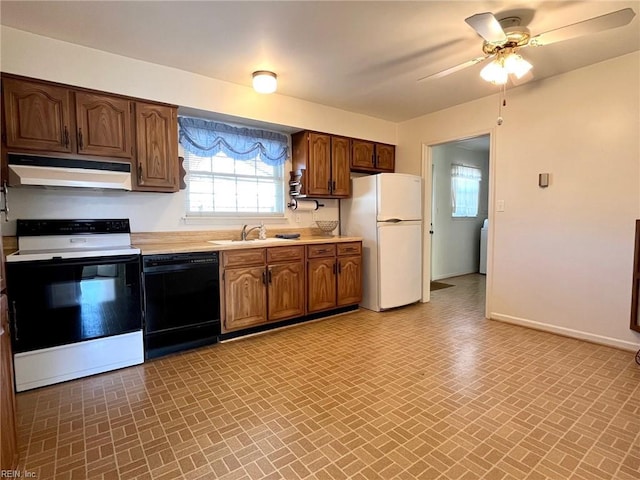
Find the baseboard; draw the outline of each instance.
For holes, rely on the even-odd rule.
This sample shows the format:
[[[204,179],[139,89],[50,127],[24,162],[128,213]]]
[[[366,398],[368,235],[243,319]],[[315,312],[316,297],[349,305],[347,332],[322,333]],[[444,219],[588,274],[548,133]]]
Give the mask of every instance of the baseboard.
[[[636,343],[581,331],[568,328],[531,320],[493,312],[490,315],[490,319],[543,331],[607,346],[629,351],[635,351],[640,350],[640,343]]]

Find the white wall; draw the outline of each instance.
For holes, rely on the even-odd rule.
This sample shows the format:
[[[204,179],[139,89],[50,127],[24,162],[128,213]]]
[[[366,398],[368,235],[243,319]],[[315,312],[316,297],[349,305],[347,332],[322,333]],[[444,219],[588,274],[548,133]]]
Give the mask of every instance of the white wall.
[[[397,124],[277,94],[261,95],[254,92],[252,88],[213,79],[192,73],[128,58],[36,35],[3,26],[0,30],[1,48],[0,69],[4,72],[161,102],[165,102],[196,110],[284,126],[288,132],[294,129],[308,129],[395,144],[397,139]],[[14,189],[10,190],[11,218],[59,218],[63,217],[88,218],[110,216],[131,218],[133,231],[201,230],[225,228],[238,229],[242,223],[254,223],[258,220],[234,219],[210,224],[198,223],[186,225],[183,219],[185,201],[184,192],[171,194],[99,192],[76,190]],[[323,200],[326,206],[315,214],[305,212],[296,215],[290,213],[278,224],[292,227],[312,225],[314,217],[321,219],[338,219],[338,200]],[[3,234],[8,235],[15,233],[15,221],[3,227]]]
[[[498,95],[461,105],[400,124],[397,160],[398,171],[421,174],[424,144],[434,144],[487,132],[492,132],[490,211],[488,282],[488,312],[492,318],[532,326],[633,350],[640,348],[640,335],[629,329],[634,229],[634,222],[640,213],[640,52],[633,53],[551,78],[507,90],[507,106],[503,111],[504,125],[496,127]],[[551,173],[551,186],[543,190],[537,186],[538,173]],[[495,212],[496,199],[505,201],[504,212]]]
[[[488,214],[488,188],[489,162],[488,153],[468,150],[453,143],[449,143],[433,147],[432,151],[433,173],[433,204],[432,229],[434,233],[431,237],[432,242],[431,247],[431,281],[475,272],[479,270],[479,253],[480,231],[484,220]],[[480,199],[478,216],[474,218],[453,218],[451,200],[451,170],[452,164],[459,164],[478,167],[482,170],[482,180],[480,184]]]

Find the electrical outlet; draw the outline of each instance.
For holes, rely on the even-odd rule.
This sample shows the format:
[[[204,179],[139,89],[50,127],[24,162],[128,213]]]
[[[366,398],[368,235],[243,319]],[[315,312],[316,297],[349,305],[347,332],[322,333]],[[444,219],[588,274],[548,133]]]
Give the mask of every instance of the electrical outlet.
[[[300,223],[301,221],[301,217],[300,213],[296,213],[294,219],[296,223]]]
[[[505,201],[503,200],[497,200],[496,203],[496,211],[499,212],[504,212],[505,210]]]

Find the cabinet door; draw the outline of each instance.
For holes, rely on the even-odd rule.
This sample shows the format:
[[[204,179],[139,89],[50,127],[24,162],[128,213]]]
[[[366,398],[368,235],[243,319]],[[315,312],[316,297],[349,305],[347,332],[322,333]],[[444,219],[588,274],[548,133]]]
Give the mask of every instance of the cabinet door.
[[[13,371],[13,358],[11,350],[11,344],[8,326],[8,307],[7,298],[4,294],[0,296],[0,471],[12,470],[16,468],[18,455],[17,446],[15,414],[15,401]]]
[[[334,197],[350,197],[350,139],[342,137],[331,137],[331,171],[332,185],[331,192]]]
[[[338,258],[337,298],[337,306],[343,306],[350,305],[359,303],[362,298],[362,279],[361,256],[354,256],[352,257],[344,257]]]
[[[308,294],[308,313],[334,308],[336,305],[336,266],[335,257],[330,258],[321,258],[308,260],[308,286],[307,290]]]
[[[395,168],[395,147],[392,145],[380,144],[376,144],[376,169],[383,171],[393,172]]]
[[[225,331],[236,330],[262,324],[267,321],[266,271],[265,267],[259,267],[225,269],[224,274],[224,282],[225,310],[224,327]]]
[[[307,168],[307,194],[311,196],[316,195],[330,195],[331,169],[331,137],[328,135],[313,133],[309,133],[309,156]]]
[[[131,116],[131,102],[124,98],[101,95],[85,92],[76,92],[77,148],[79,154],[93,155],[111,157],[132,158]]]
[[[268,317],[269,321],[275,321],[298,317],[304,315],[304,262],[294,262],[268,266]]]
[[[355,170],[362,169],[369,170],[374,167],[374,143],[353,139],[352,144],[351,169]]]
[[[2,83],[3,92],[6,141],[6,147],[39,151],[71,153],[73,148],[71,134],[71,91],[65,88],[28,82],[14,79],[3,78]]]
[[[136,174],[136,190],[145,190],[174,192],[179,190],[179,165],[177,151],[177,117],[175,108],[157,105],[146,104],[138,102],[136,106],[136,137],[137,153]]]

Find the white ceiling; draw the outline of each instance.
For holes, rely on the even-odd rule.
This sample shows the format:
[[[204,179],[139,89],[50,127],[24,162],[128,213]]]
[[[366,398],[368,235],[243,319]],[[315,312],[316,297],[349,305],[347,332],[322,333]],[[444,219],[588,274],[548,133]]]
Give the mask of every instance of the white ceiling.
[[[17,1],[1,0],[0,5],[0,22],[4,25],[49,37],[249,86],[253,70],[265,69],[275,71],[280,79],[277,93],[397,122],[496,93],[497,89],[479,78],[480,64],[440,79],[416,82],[420,78],[481,55],[482,40],[463,20],[478,12],[492,12],[499,18],[515,13],[521,16],[534,35],[629,6],[640,13],[640,1],[389,1],[385,2],[297,1],[224,1]],[[627,26],[543,47],[530,47],[520,53],[534,65],[535,81],[640,49],[639,14]]]

